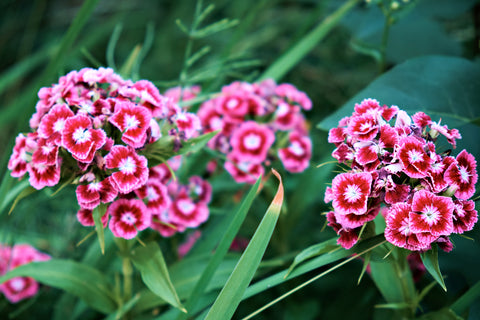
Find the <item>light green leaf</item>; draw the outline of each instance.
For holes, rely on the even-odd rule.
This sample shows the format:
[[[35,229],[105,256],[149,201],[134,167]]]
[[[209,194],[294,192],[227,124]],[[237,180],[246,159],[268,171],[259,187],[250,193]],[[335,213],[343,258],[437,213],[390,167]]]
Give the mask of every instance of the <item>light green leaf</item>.
[[[172,305],[178,308],[184,312],[186,312],[185,308],[183,307],[172,283],[168,271],[167,266],[160,248],[156,243],[152,242],[144,247],[138,247],[132,252],[130,257],[136,268],[140,271],[142,279],[146,286],[154,293]]]
[[[439,266],[438,259],[438,246],[434,244],[432,244],[432,249],[422,253],[421,254],[422,261],[424,265],[427,270],[442,288],[443,290],[447,291]]]
[[[274,170],[272,170],[279,180],[279,186],[276,194],[265,215],[257,229],[245,251],[242,255],[239,261],[230,277],[213,305],[210,309],[205,319],[209,320],[216,319],[230,319],[237,308],[247,287],[252,279],[259,265],[272,234],[279,216],[283,201],[284,194],[283,191],[283,186],[280,175]]]
[[[74,261],[68,260],[53,259],[45,262],[36,262],[22,265],[10,271],[0,278],[0,284],[15,277],[31,277],[43,284],[63,290],[80,298],[87,304],[94,309],[103,313],[108,314],[116,310],[116,305],[112,296],[112,289],[105,276],[96,269],[91,267]]]
[[[105,243],[104,228],[103,224],[101,220],[102,218],[106,213],[107,207],[106,205],[102,203],[95,208],[92,213],[95,226],[95,228],[99,242],[102,254],[105,254]]]

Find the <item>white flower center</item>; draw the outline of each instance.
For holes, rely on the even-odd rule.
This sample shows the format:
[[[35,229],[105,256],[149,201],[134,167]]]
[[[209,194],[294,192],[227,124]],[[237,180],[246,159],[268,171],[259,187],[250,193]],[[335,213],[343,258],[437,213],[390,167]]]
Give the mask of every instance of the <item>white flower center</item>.
[[[88,185],[88,189],[91,191],[99,191],[101,186],[102,185],[98,182],[93,182]]]
[[[352,185],[348,185],[345,192],[344,193],[345,199],[349,202],[356,202],[362,195],[361,191],[359,186],[354,184],[350,184]]]
[[[159,197],[159,196],[154,187],[147,187],[147,197],[149,201],[153,201],[158,199]]]
[[[25,284],[25,279],[21,277],[17,277],[10,280],[10,286],[13,290],[17,292],[21,291],[25,288],[26,282]]]
[[[91,132],[83,128],[78,128],[74,131],[73,135],[73,139],[78,143],[82,143],[90,140],[91,136]]]
[[[222,120],[218,117],[212,117],[209,122],[210,127],[214,130],[221,129],[222,127]]]
[[[288,104],[284,103],[280,103],[276,111],[277,116],[281,117],[286,115],[289,112],[289,108]]]
[[[305,153],[305,151],[300,144],[296,141],[293,141],[289,147],[289,150],[294,154],[297,156],[303,156]]]
[[[227,103],[226,104],[227,109],[232,109],[236,108],[239,104],[238,100],[234,99],[229,99]]]
[[[423,212],[423,219],[430,225],[431,225],[435,223],[439,220],[440,216],[440,214],[438,210],[435,206],[431,205],[428,205],[424,207]]]
[[[125,115],[125,122],[126,130],[133,128],[137,128],[139,126],[140,122],[134,115]]]
[[[56,132],[62,132],[64,128],[65,124],[65,119],[61,118],[63,119],[59,119],[54,123],[53,128],[53,130]]]
[[[459,166],[460,177],[461,177],[462,182],[468,183],[469,181],[469,177],[471,176],[469,172],[468,173],[468,169],[463,166]]]
[[[247,135],[246,135],[243,140],[244,146],[248,149],[252,150],[256,149],[260,146],[261,140],[261,139],[257,134],[251,133]]]
[[[119,170],[123,173],[128,174],[132,174],[135,172],[136,166],[135,162],[133,158],[129,156],[120,163]]]
[[[178,201],[178,208],[185,214],[191,214],[195,209],[195,204],[193,204],[190,200],[186,199],[183,199]]]
[[[367,130],[371,129],[372,125],[370,123],[366,122],[365,122],[361,124],[360,127],[360,131],[362,132],[369,131]]]
[[[409,150],[407,153],[409,160],[410,163],[413,163],[418,162],[423,160],[423,155],[420,151],[416,150]]]
[[[122,222],[132,225],[136,223],[137,220],[132,212],[126,212],[122,214],[121,219]]]
[[[408,217],[401,222],[401,225],[398,230],[401,233],[406,236],[410,235],[411,233],[409,225]]]
[[[46,146],[42,146],[42,153],[46,155],[48,155],[54,148],[53,146],[49,145],[50,146],[44,145]]]

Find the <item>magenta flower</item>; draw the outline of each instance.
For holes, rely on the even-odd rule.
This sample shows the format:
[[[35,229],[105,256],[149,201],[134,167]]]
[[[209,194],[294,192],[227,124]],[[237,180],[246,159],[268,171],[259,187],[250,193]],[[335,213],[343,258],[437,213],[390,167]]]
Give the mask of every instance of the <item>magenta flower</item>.
[[[46,186],[55,186],[60,180],[60,165],[56,164],[52,165],[38,164],[31,162],[27,167],[29,175],[29,182],[31,186],[38,190],[39,190]]]
[[[176,125],[179,131],[183,133],[187,139],[197,136],[199,131],[202,128],[200,120],[195,114],[187,112],[178,112],[173,118]]]
[[[122,131],[122,141],[134,148],[139,148],[144,146],[147,136],[146,132],[150,126],[150,122],[152,117],[150,111],[146,108],[138,106],[131,102],[127,101],[121,101],[116,104],[114,114],[109,118],[109,122]]]
[[[400,139],[400,147],[398,151],[398,157],[400,161],[403,165],[403,170],[409,177],[414,178],[424,178],[427,174],[431,167],[431,159],[426,152],[423,147],[425,145],[421,141],[414,137],[405,137]]]
[[[53,106],[47,114],[43,116],[39,125],[38,132],[39,136],[43,138],[51,140],[54,143],[58,145],[61,144],[62,139],[62,135],[65,127],[65,123],[67,119],[74,116],[73,111],[65,104],[58,104]]]
[[[344,173],[336,176],[332,182],[332,190],[334,198],[333,205],[336,213],[343,215],[354,213],[352,214],[362,215],[367,212],[367,201],[371,191],[372,177],[370,173]]]
[[[149,178],[146,184],[139,188],[135,190],[135,194],[142,199],[146,199],[147,210],[148,209],[152,215],[160,215],[170,207],[171,201],[168,191],[167,187],[158,180]]]
[[[463,150],[456,156],[456,163],[452,163],[448,168],[445,173],[445,180],[450,184],[457,188],[455,195],[458,199],[465,200],[469,199],[475,192],[475,185],[478,179],[478,175],[476,169],[476,161],[474,157],[465,150]]]
[[[78,161],[85,163],[90,163],[93,159],[95,152],[105,144],[106,140],[106,133],[101,129],[93,129],[91,121],[87,116],[77,115],[67,119],[65,122],[65,126],[62,135],[62,144],[72,155]]]
[[[232,152],[242,161],[246,161],[254,163],[261,163],[267,158],[267,154],[275,139],[274,133],[267,127],[259,124],[253,121],[247,121],[242,124],[233,134],[230,140],[233,150]]]
[[[346,249],[350,249],[352,247],[357,243],[358,239],[358,234],[356,229],[350,229],[343,226],[337,222],[334,212],[328,212],[327,215],[328,226],[332,227],[339,236],[337,243]]]
[[[185,194],[181,194],[172,201],[171,208],[168,216],[169,220],[175,224],[180,224],[187,227],[193,228],[197,227],[208,219],[209,213],[207,205],[203,201],[195,202],[190,197]]]
[[[108,208],[107,213],[110,217],[109,227],[114,235],[114,236],[129,239],[133,238],[139,233],[137,232],[143,230],[150,226],[151,222],[151,215],[142,201],[137,199],[119,199],[112,203]]]
[[[247,183],[251,184],[255,183],[258,178],[264,174],[264,168],[261,164],[248,162],[242,162],[233,154],[231,154],[226,162],[225,161],[224,167],[234,179],[238,183]]]
[[[110,177],[98,182],[92,182],[88,184],[82,185],[77,186],[76,191],[77,200],[79,204],[82,208],[89,209],[93,209],[98,206],[100,202],[107,203],[112,202],[117,196],[118,192],[116,188],[112,185],[111,178]]]
[[[292,131],[289,136],[290,145],[285,148],[279,149],[278,154],[279,157],[286,170],[296,173],[304,171],[309,165],[312,152],[312,144],[310,138],[307,136],[302,136],[297,131]]]
[[[105,156],[105,166],[109,169],[119,169],[110,175],[114,185],[119,192],[126,194],[140,187],[146,183],[148,176],[147,159],[144,157],[137,154],[133,148],[116,145],[111,148],[111,152]]]
[[[53,165],[58,164],[59,160],[58,156],[59,146],[54,144],[48,140],[44,139],[38,139],[37,149],[33,152],[32,157],[32,163],[48,165]]]
[[[471,200],[465,201],[467,200],[455,200],[454,203],[455,207],[453,213],[453,232],[460,234],[464,233],[464,232],[472,230],[475,224],[478,220],[478,215],[475,209],[475,203]]]
[[[92,209],[80,208],[77,212],[76,216],[78,221],[84,226],[94,226],[95,224],[93,218],[93,213]],[[108,222],[109,215],[106,213],[101,217],[101,221],[102,223],[104,228],[107,226]]]
[[[30,132],[27,136],[20,134],[16,137],[15,144],[12,155],[10,157],[8,164],[8,169],[12,171],[11,174],[14,178],[15,177],[21,178],[27,171],[27,166],[30,160],[35,149],[37,149],[36,134]]]
[[[379,128],[376,119],[373,115],[369,114],[364,114],[358,116],[352,117],[350,120],[347,128],[347,132],[352,136],[359,140],[364,141],[370,141],[374,139],[377,135]]]
[[[411,231],[417,233],[426,232],[431,234],[436,237],[443,235],[449,235],[453,230],[453,217],[454,203],[450,197],[437,196],[430,192],[425,190],[420,190],[414,194],[410,213]]]

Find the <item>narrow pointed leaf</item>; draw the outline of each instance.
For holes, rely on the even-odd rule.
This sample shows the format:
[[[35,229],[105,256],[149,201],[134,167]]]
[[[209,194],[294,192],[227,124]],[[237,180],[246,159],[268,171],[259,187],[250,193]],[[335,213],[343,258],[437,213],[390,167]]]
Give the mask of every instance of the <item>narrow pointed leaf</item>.
[[[187,312],[182,305],[173,285],[171,281],[167,266],[160,248],[156,243],[152,242],[143,247],[139,247],[132,252],[130,257],[136,268],[140,271],[142,279],[146,286],[154,293],[170,304],[178,308],[184,312]]]
[[[480,281],[479,281],[474,285],[459,298],[451,305],[451,309],[456,313],[459,314],[463,313],[469,309],[475,301],[479,299],[480,295]]]
[[[92,213],[95,226],[95,228],[100,246],[102,254],[105,254],[105,243],[104,228],[101,219],[106,213],[107,208],[105,204],[101,204],[95,208]]]
[[[438,261],[438,248],[436,245],[432,245],[432,249],[425,252],[421,254],[422,261],[424,265],[427,270],[442,288],[445,291],[447,291],[440,269]]]
[[[116,305],[111,295],[112,289],[105,276],[98,270],[84,264],[69,260],[52,259],[44,262],[38,262],[22,265],[10,271],[0,278],[0,284],[15,277],[31,277],[43,284],[63,290],[80,298],[87,304],[94,309],[100,312],[107,314],[114,312],[116,309]]]
[[[8,213],[10,215],[20,200],[32,194],[37,191],[36,189],[28,185],[27,185],[25,189],[21,190],[21,191],[17,196],[13,202],[13,203]]]
[[[272,234],[279,216],[283,201],[284,193],[283,186],[280,175],[274,170],[272,170],[279,180],[279,186],[276,194],[265,215],[257,229],[245,251],[242,255],[233,272],[213,305],[209,311],[205,319],[209,320],[216,319],[230,319],[233,315],[239,304],[246,289],[253,277],[259,265]]]
[[[339,248],[336,242],[338,240],[335,238],[333,238],[311,246],[305,249],[301,252],[294,258],[294,262],[292,264],[289,268],[286,277],[300,264],[307,260],[320,255],[326,253],[330,252]]]

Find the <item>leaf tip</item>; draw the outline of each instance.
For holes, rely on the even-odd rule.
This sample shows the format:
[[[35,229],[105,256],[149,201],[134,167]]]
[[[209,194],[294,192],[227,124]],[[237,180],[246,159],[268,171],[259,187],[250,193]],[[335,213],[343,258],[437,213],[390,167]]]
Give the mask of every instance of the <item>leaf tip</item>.
[[[276,176],[279,181],[279,185],[278,190],[272,202],[272,206],[273,205],[280,207],[282,206],[284,195],[284,190],[281,176],[280,175],[276,170],[272,168],[272,173]]]

